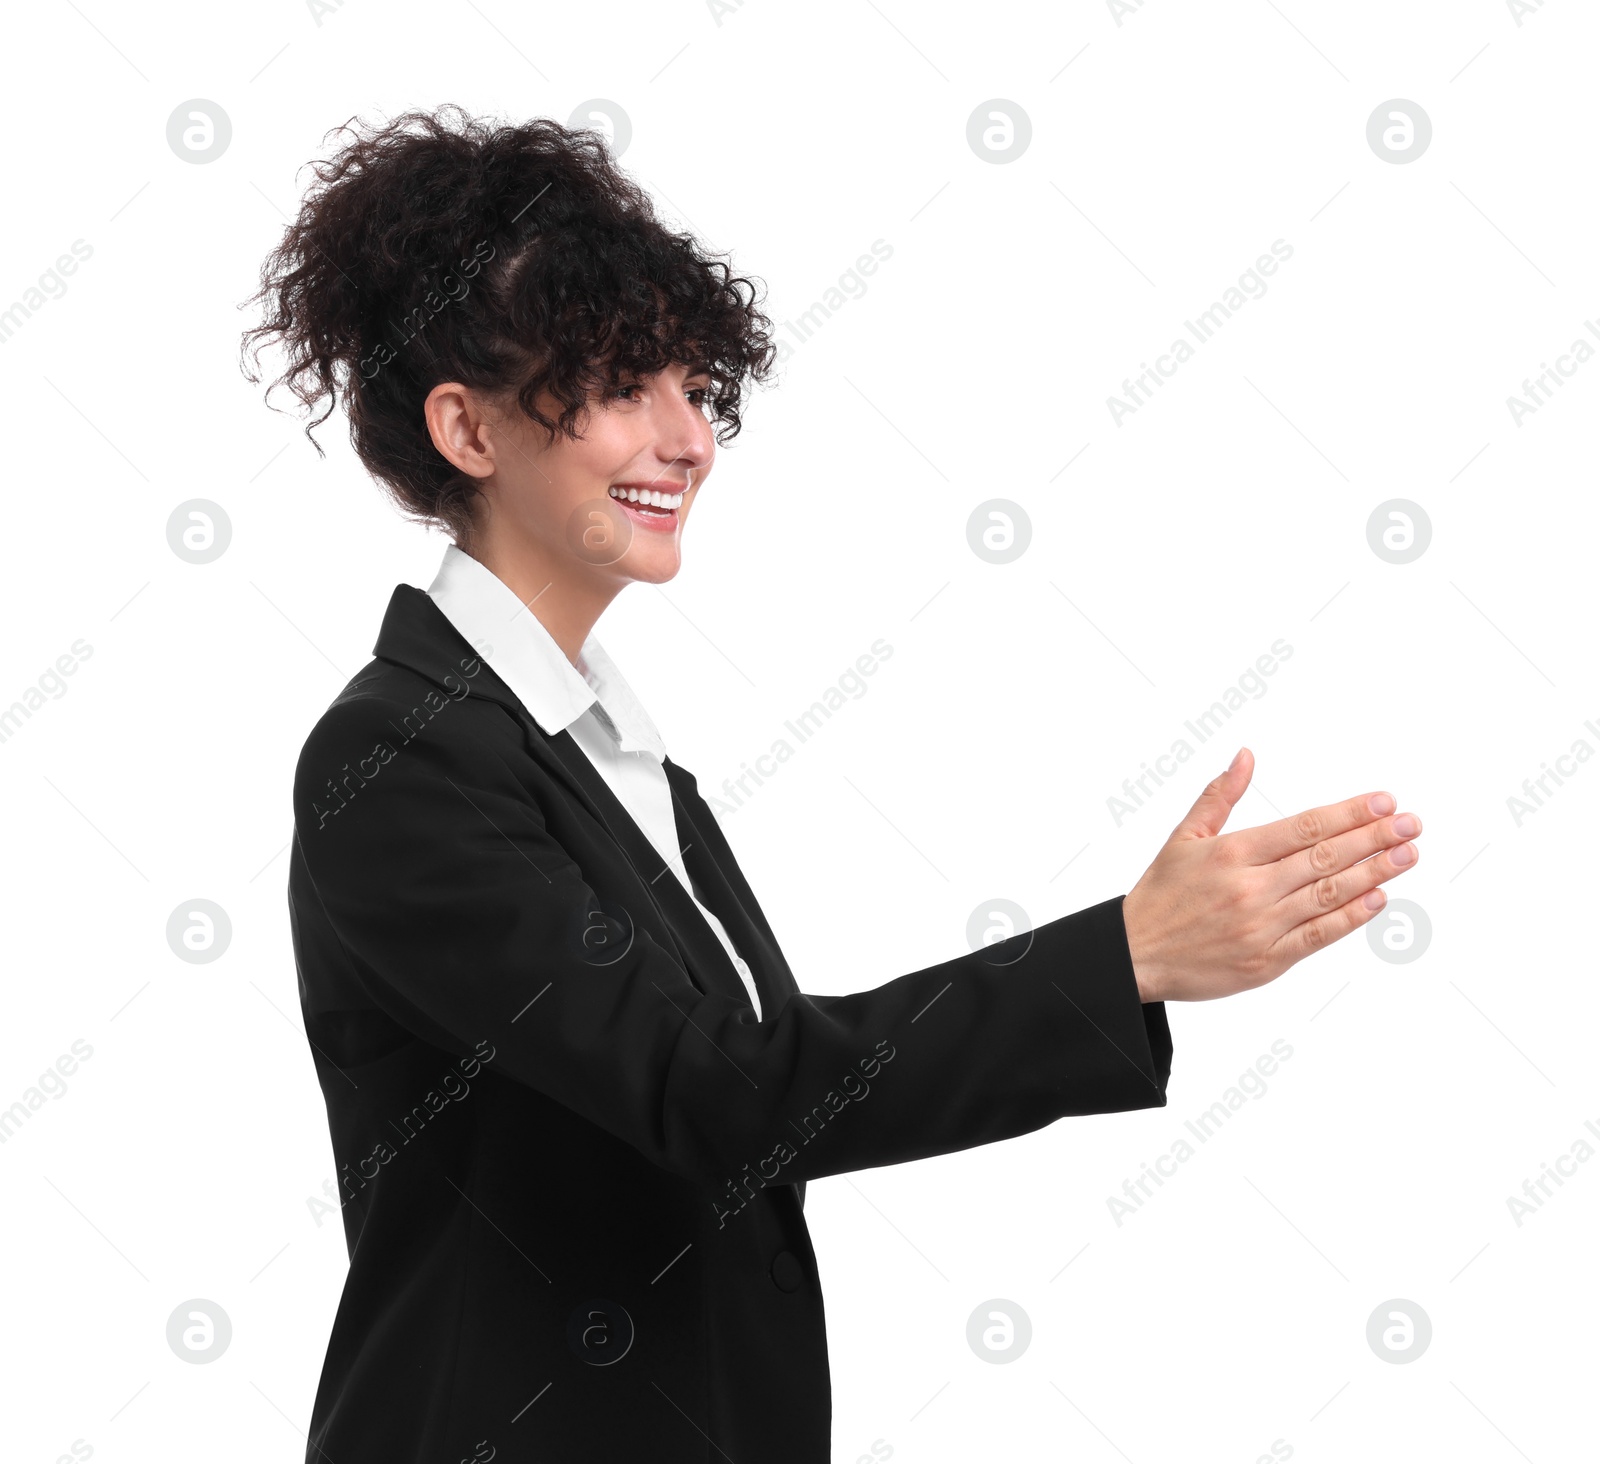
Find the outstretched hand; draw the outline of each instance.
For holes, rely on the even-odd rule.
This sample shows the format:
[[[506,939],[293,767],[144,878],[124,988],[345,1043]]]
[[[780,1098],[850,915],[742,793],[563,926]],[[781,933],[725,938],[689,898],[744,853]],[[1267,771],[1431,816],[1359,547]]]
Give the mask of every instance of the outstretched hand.
[[[1224,834],[1220,831],[1253,775],[1253,754],[1242,748],[1228,769],[1208,785],[1126,898],[1122,910],[1141,1001],[1212,999],[1265,984],[1302,959],[1369,921],[1387,901],[1378,886],[1415,866],[1420,819],[1414,814],[1395,814],[1395,800],[1386,792],[1365,794],[1253,828]]]

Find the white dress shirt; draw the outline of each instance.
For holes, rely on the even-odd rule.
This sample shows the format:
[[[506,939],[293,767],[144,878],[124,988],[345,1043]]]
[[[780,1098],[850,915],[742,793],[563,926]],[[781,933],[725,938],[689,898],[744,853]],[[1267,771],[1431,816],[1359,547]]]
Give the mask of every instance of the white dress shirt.
[[[696,898],[679,848],[671,791],[664,769],[665,746],[644,708],[592,633],[581,646],[576,669],[537,617],[522,604],[515,592],[485,566],[452,544],[446,549],[440,569],[426,593],[513,692],[540,727],[551,736],[567,730],[688,893],[725,948],[746,987],[759,1020],[762,1006],[749,967],[736,951],[721,921]]]

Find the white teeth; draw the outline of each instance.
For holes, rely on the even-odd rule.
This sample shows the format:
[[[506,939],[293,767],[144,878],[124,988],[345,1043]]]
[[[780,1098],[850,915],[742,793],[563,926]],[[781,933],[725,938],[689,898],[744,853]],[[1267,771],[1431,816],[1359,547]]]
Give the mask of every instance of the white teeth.
[[[667,494],[656,490],[641,490],[634,488],[621,488],[613,486],[609,490],[610,496],[632,502],[637,502],[665,509],[674,509],[682,504],[684,493]]]

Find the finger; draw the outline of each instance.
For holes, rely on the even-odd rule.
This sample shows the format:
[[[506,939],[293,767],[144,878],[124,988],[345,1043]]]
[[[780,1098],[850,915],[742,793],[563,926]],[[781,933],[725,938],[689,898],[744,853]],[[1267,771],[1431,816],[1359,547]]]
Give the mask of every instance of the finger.
[[[1421,819],[1415,813],[1405,813],[1371,822],[1284,858],[1273,867],[1273,877],[1280,892],[1284,896],[1351,867],[1385,849],[1390,849],[1421,833]]]
[[[1359,895],[1337,908],[1300,924],[1276,942],[1272,950],[1284,964],[1284,969],[1309,955],[1328,946],[1368,922],[1384,908],[1386,898],[1383,891],[1375,889]],[[1376,901],[1375,908],[1367,908],[1369,898]]]
[[[1234,806],[1247,788],[1253,774],[1253,755],[1248,748],[1241,748],[1227,769],[1207,786],[1185,817],[1173,830],[1173,837],[1194,838],[1214,837],[1220,832]]]
[[[1292,929],[1325,914],[1347,906],[1378,886],[1416,867],[1420,853],[1415,844],[1403,842],[1340,872],[1318,878],[1298,889],[1276,907],[1276,911]]]
[[[1394,812],[1396,803],[1388,792],[1376,792],[1310,810],[1232,835],[1249,863],[1269,864]]]

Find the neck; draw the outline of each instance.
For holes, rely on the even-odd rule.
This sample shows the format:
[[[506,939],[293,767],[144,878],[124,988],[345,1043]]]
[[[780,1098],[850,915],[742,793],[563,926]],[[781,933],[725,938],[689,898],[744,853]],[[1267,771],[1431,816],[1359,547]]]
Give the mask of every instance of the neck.
[[[507,542],[505,536],[484,533],[458,545],[506,584],[557,643],[566,659],[576,667],[582,646],[622,584],[600,580],[588,566],[577,566],[583,574],[575,574],[571,556],[556,557],[543,545],[535,541]]]

